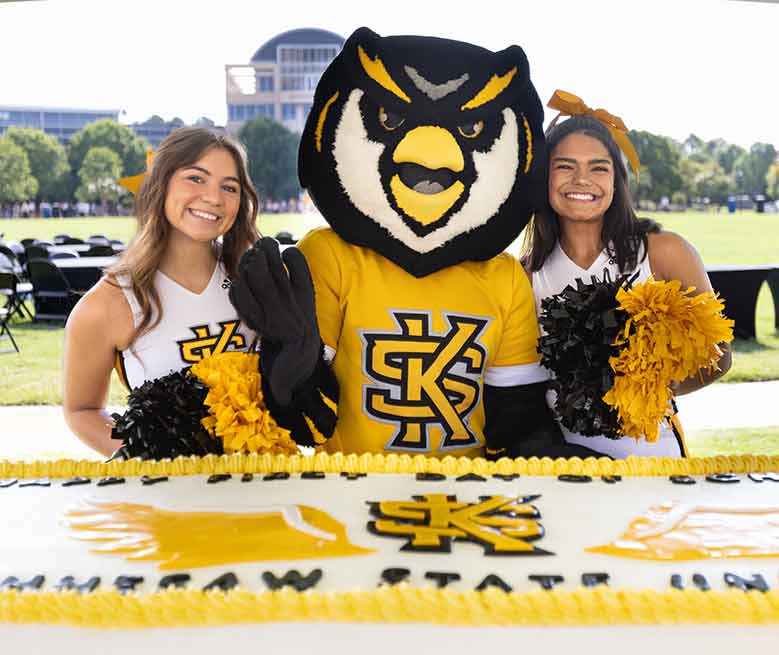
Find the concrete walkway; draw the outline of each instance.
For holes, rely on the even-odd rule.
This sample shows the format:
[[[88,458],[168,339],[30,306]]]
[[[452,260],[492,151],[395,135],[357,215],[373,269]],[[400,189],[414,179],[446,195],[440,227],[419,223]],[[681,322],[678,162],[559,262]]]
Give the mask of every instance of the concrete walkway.
[[[682,423],[688,435],[701,430],[747,427],[779,426],[779,381],[732,384],[715,384],[691,394],[677,399]],[[0,406],[0,459],[49,459],[63,457],[79,459],[101,459],[98,455],[78,440],[66,426],[59,406]],[[111,411],[123,411],[120,407]]]

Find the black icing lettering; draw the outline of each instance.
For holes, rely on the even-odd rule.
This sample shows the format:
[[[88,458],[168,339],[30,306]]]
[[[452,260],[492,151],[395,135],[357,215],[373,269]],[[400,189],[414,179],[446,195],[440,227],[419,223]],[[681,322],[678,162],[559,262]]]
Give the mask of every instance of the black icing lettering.
[[[737,475],[729,473],[719,473],[717,474],[707,475],[705,479],[709,482],[723,484],[732,484],[740,482],[740,477]]]
[[[469,473],[460,476],[456,478],[456,482],[474,481],[481,482],[486,481],[486,478],[474,473]]]
[[[452,582],[459,581],[461,578],[460,574],[453,572],[447,572],[429,571],[424,574],[426,579],[434,580],[436,583],[438,588],[443,588],[448,586]]]
[[[751,473],[747,476],[754,482],[761,483],[765,481],[779,482],[779,473],[770,473]]]
[[[724,582],[730,587],[741,589],[743,591],[757,590],[763,592],[767,592],[769,587],[764,577],[759,574],[754,574],[750,580],[733,573],[728,572],[724,574]]]
[[[312,570],[307,576],[302,576],[300,572],[296,570],[289,570],[280,578],[276,577],[271,571],[265,571],[262,575],[262,579],[270,590],[278,590],[286,586],[293,587],[296,591],[301,592],[314,587],[318,584],[324,574],[320,568]]]
[[[185,587],[191,581],[191,575],[184,573],[179,573],[177,574],[172,574],[164,576],[160,581],[158,587],[160,589],[166,589],[170,587],[179,588]]]
[[[224,591],[229,591],[238,585],[238,580],[235,574],[231,572],[228,572],[216,578],[210,583],[203,587],[203,591],[212,591],[218,589]]]
[[[582,475],[565,474],[557,476],[559,481],[574,483],[587,483],[592,482],[592,477],[587,475]]]
[[[690,476],[684,475],[672,475],[668,478],[673,484],[684,485],[691,485],[696,484],[696,480]]]
[[[381,573],[382,582],[390,585],[394,585],[405,581],[410,575],[410,570],[406,568],[394,567],[384,569]]]
[[[265,475],[263,478],[264,481],[286,480],[290,478],[290,474],[287,472],[275,472]]]
[[[140,479],[142,485],[147,486],[153,485],[164,482],[168,481],[168,476],[152,477],[144,475]]]
[[[81,593],[94,591],[100,584],[101,578],[97,576],[93,576],[83,583],[76,582],[74,576],[65,576],[53,587],[58,591],[63,591],[74,590]]]
[[[17,484],[18,480],[16,479],[7,479],[3,480],[0,480],[0,488],[8,488],[13,486]]]
[[[672,574],[670,580],[670,584],[672,588],[679,590],[684,590],[684,582],[682,576],[679,574]]]
[[[693,584],[701,591],[710,591],[710,586],[707,579],[703,574],[695,573],[692,577]]]
[[[493,478],[499,479],[505,481],[512,481],[519,478],[519,474],[493,474]]]
[[[583,573],[581,577],[582,585],[589,588],[603,585],[608,586],[610,575],[604,572],[597,572],[595,573]]]
[[[542,589],[547,590],[552,590],[558,584],[564,582],[564,576],[556,574],[532,574],[528,576],[529,580],[539,583]]]
[[[207,479],[207,484],[215,484],[232,479],[232,475],[228,473],[222,473],[220,474],[214,474],[210,475]]]
[[[306,471],[301,474],[301,479],[309,480],[320,479],[325,479],[325,473],[321,471]]]
[[[496,587],[507,593],[513,592],[513,588],[500,577],[496,574],[489,574],[476,586],[476,591],[483,591],[489,587]]]
[[[366,476],[367,474],[363,473],[341,472],[340,476],[349,480],[356,480]]]
[[[446,480],[447,476],[440,473],[436,473],[429,472],[425,473],[416,473],[416,481],[439,481]]]
[[[608,484],[614,484],[622,480],[622,476],[618,475],[606,475],[601,477],[602,481]]]
[[[244,473],[241,478],[241,482],[244,483],[250,482],[252,481],[254,477],[252,473]]]
[[[80,486],[81,485],[91,484],[91,479],[84,477],[74,477],[63,482],[62,487]]]
[[[28,480],[19,482],[19,487],[50,487],[52,482],[47,478],[40,478],[42,479]]]
[[[125,483],[125,478],[121,477],[106,477],[99,480],[97,484],[98,487],[110,486],[114,485],[123,484]]]
[[[36,575],[28,581],[22,581],[13,575],[8,577],[0,583],[0,591],[5,590],[15,590],[19,591],[24,590],[37,590],[41,588],[45,580],[44,575]]]
[[[113,584],[120,593],[124,594],[130,591],[134,591],[136,586],[144,582],[144,577],[140,576],[130,576],[120,575],[115,579]]]

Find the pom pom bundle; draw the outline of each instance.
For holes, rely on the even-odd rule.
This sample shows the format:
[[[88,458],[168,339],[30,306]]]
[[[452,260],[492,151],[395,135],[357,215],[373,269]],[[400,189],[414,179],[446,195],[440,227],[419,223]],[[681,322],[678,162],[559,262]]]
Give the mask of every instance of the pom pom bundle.
[[[608,275],[602,282],[594,278],[590,285],[578,280],[576,288],[569,286],[561,293],[543,301],[540,323],[546,333],[539,341],[541,363],[556,375],[550,386],[557,392],[556,409],[564,427],[588,436],[602,434],[613,439],[626,435],[657,441],[661,420],[672,413],[672,383],[682,381],[702,369],[714,369],[721,354],[718,343],[731,341],[733,321],[722,316],[723,302],[710,291],[693,297],[693,288],[682,291],[679,281],[663,282],[651,279],[634,286],[624,276],[612,281]]]
[[[671,382],[681,382],[703,369],[716,370],[721,351],[718,343],[733,341],[733,321],[722,316],[724,303],[710,291],[693,297],[693,287],[682,292],[678,281],[663,282],[650,280],[629,290],[620,289],[617,294],[618,310],[625,312],[628,316],[625,326],[616,343],[620,349],[619,355],[610,359],[609,363],[616,376],[613,386],[604,397],[605,401],[617,410],[624,434],[644,435],[649,442],[657,441],[659,422],[671,413]]]
[[[606,270],[606,277],[602,282],[593,276],[591,284],[577,278],[575,288],[569,284],[560,294],[542,300],[542,312],[538,322],[545,333],[538,341],[542,365],[556,374],[550,385],[557,395],[555,408],[564,426],[570,430],[589,436],[602,435],[615,439],[622,435],[616,411],[604,402],[603,396],[613,386],[614,376],[608,361],[619,352],[614,342],[623,329],[628,316],[617,308],[615,296],[627,279],[624,275],[612,281]]]
[[[128,409],[124,415],[113,414],[115,424],[111,437],[124,441],[113,457],[151,459],[172,458],[183,455],[229,454],[237,452],[248,453],[294,454],[298,449],[287,430],[278,426],[264,405],[257,355],[237,352],[225,352],[205,358],[190,368],[150,381],[131,391],[128,398]]]
[[[111,436],[124,442],[114,455],[114,458],[132,458],[153,459],[172,458],[182,455],[204,455],[212,453],[223,454],[222,444],[211,437],[200,422],[208,415],[204,403],[209,389],[197,378],[181,370],[152,381],[148,381],[128,394],[128,410],[123,415],[113,414],[115,423]]]
[[[225,352],[202,360],[191,368],[191,373],[203,381],[210,388],[204,404],[209,408],[209,416],[201,421],[210,434],[221,439],[227,454],[238,452],[249,453],[254,452],[291,455],[297,453],[297,447],[290,435],[289,430],[279,427],[265,406],[258,367],[258,355],[235,352]]]

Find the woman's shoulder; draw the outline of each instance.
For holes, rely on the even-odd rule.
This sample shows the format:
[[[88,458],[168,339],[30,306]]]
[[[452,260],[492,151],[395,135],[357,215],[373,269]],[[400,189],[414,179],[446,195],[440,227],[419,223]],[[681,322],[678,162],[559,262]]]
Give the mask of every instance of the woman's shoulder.
[[[114,277],[105,276],[80,299],[72,311],[68,320],[68,326],[69,330],[88,331],[97,337],[102,334],[108,337],[118,346],[127,346],[134,331],[132,311],[121,287]]]
[[[692,285],[702,290],[710,289],[703,262],[698,252],[693,245],[682,236],[671,231],[663,230],[648,235],[648,248],[651,268],[657,279],[666,280],[679,280],[686,286]]]

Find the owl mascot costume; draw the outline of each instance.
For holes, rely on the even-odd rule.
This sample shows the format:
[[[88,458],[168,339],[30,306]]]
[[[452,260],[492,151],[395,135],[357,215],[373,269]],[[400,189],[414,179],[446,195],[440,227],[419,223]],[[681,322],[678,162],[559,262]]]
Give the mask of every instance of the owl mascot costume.
[[[275,240],[264,238],[245,254],[230,294],[246,324],[262,335],[260,360],[266,404],[279,423],[289,428],[298,444],[316,445],[328,452],[389,452],[439,456],[588,456],[593,452],[564,442],[544,400],[546,374],[537,362],[538,329],[531,286],[517,259],[503,252],[527,224],[539,193],[543,194],[543,110],[530,78],[526,54],[516,45],[496,53],[470,44],[443,39],[412,36],[383,37],[361,27],[350,38],[322,76],[300,144],[299,178],[330,227],[315,230],[281,256]]]

